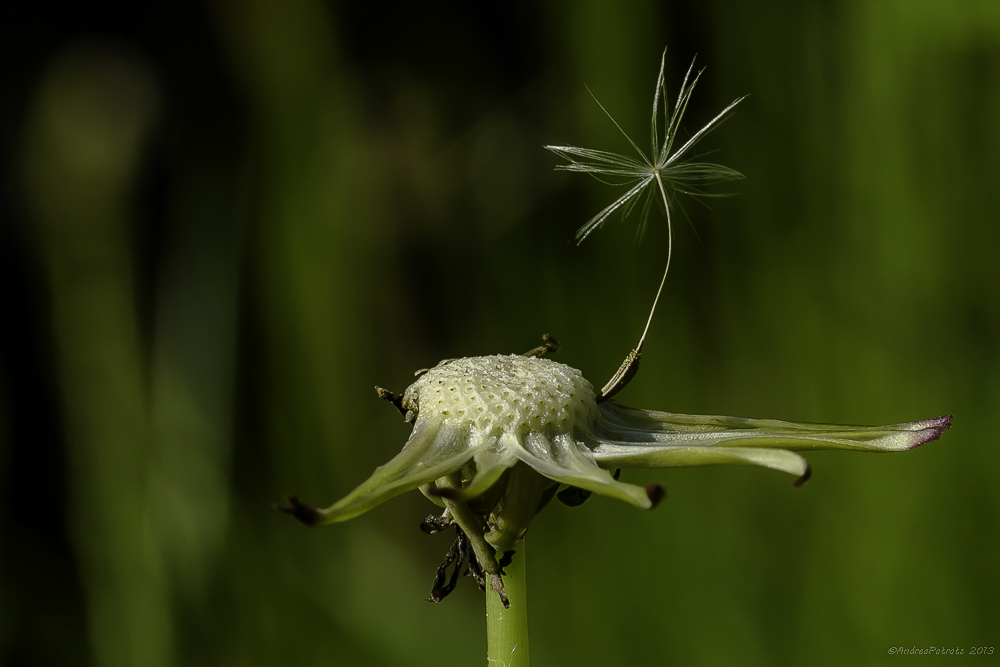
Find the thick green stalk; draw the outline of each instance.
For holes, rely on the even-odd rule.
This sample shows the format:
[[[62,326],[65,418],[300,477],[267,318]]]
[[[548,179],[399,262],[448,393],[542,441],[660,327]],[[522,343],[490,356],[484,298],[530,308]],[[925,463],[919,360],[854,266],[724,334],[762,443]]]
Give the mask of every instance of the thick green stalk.
[[[503,581],[510,607],[505,609],[499,596],[487,589],[487,605],[488,667],[529,667],[525,564],[525,544],[523,539],[517,546],[516,553],[511,564],[506,567]]]

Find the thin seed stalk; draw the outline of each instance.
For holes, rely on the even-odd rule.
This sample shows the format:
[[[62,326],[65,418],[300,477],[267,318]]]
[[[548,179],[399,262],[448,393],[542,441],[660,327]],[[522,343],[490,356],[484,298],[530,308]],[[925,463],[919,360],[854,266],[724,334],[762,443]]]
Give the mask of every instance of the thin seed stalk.
[[[656,169],[654,173],[663,201],[666,213],[668,234],[668,253],[664,272],[651,308],[647,321],[637,345],[625,359],[615,374],[600,391],[597,398],[598,404],[613,396],[627,385],[638,371],[638,367],[641,357],[642,349],[667,278],[671,264],[673,239],[671,215],[668,200],[660,171]]]
[[[505,609],[498,595],[487,589],[487,608],[488,667],[529,667],[529,663],[524,539],[517,546],[517,552],[512,561],[505,569],[503,583],[511,606]]]
[[[665,268],[660,284],[655,297],[644,329],[636,349],[637,352],[641,353],[644,342],[650,326],[669,271],[672,255],[673,236],[672,231],[672,223],[668,200],[661,175],[659,170],[656,170],[655,176],[663,201],[666,213],[667,220],[668,240],[668,250]]]

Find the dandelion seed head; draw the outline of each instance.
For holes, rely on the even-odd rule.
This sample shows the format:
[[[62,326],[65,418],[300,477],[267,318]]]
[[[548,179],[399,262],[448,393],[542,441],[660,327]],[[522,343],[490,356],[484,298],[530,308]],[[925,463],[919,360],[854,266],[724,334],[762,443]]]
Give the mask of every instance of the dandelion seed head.
[[[404,392],[403,406],[417,412],[417,422],[467,422],[479,432],[522,434],[532,431],[556,430],[571,433],[576,428],[585,428],[593,422],[597,413],[594,388],[577,369],[543,358],[495,355],[452,360],[425,373]]]

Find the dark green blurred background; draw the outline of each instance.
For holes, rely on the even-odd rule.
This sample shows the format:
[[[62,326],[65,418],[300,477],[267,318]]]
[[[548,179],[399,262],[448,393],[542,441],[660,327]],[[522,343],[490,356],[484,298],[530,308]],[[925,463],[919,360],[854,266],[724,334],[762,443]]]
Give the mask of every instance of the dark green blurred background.
[[[532,652],[536,665],[940,665],[941,656],[889,657],[890,646],[995,647],[994,656],[950,658],[980,665],[999,661],[1000,284],[997,263],[1000,178],[1000,3],[971,1],[467,3],[456,9],[419,3],[220,0],[197,3],[27,3],[4,19],[0,279],[5,312],[0,376],[0,654],[7,665],[170,666],[471,665],[485,661],[484,597],[468,580],[440,606],[423,602],[451,537],[422,535],[416,524],[434,506],[413,492],[347,524],[311,532],[270,508],[288,492],[324,506],[341,497],[400,449],[410,430],[372,390],[376,383],[399,392],[439,358],[527,351],[548,331],[564,343],[557,358],[602,384],[637,339],[663,265],[666,235],[659,218],[637,246],[634,221],[616,221],[579,248],[568,243],[577,227],[621,192],[555,170],[546,142],[626,151],[628,147],[586,92],[585,83],[643,147],[662,46],[672,95],[694,53],[707,68],[684,123],[692,133],[733,98],[753,94],[702,147],[749,178],[728,187],[734,198],[682,202],[691,223],[678,215],[675,263],[637,380],[619,398],[630,405],[674,411],[851,423],[892,423],[955,413],[955,428],[938,442],[902,455],[813,454],[814,479],[801,490],[770,470],[727,467],[625,473],[629,482],[665,481],[670,497],[653,513],[598,497],[575,511],[555,503],[532,523],[528,560]]]

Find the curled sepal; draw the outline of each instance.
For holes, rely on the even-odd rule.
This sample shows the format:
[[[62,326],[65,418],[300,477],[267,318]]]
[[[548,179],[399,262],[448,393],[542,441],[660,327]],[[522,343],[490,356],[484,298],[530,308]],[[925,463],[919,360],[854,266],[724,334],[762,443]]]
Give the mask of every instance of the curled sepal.
[[[742,463],[764,466],[794,474],[804,481],[808,476],[808,464],[793,451],[832,449],[877,452],[905,451],[938,438],[945,429],[950,428],[951,416],[914,422],[883,426],[851,426],[716,416],[692,416],[630,408],[614,401],[600,405],[601,415],[595,434],[597,442],[590,445],[596,461],[604,467],[663,467]]]
[[[788,473],[797,476],[796,487],[805,482],[810,474],[809,463],[801,456],[789,450],[746,447],[718,446],[690,446],[680,445],[657,448],[645,447],[639,452],[634,445],[602,444],[594,455],[600,463],[608,467],[616,466],[635,467],[680,467],[721,464],[756,465]]]
[[[643,509],[650,509],[662,496],[662,489],[658,487],[652,489],[617,481],[609,472],[599,467],[594,457],[586,447],[580,446],[576,440],[568,434],[557,433],[550,436],[539,432],[532,432],[525,435],[521,446],[515,448],[517,457],[539,473],[557,482],[621,500]]]
[[[436,425],[432,428],[425,421],[416,425],[409,439],[399,454],[384,465],[377,468],[371,476],[347,496],[328,508],[317,511],[310,525],[323,525],[348,520],[366,512],[390,498],[429,483],[460,468],[474,456],[479,448],[469,447],[468,426]]]
[[[436,502],[438,498],[446,496],[454,500],[468,501],[480,497],[495,486],[506,471],[516,464],[518,460],[514,453],[504,447],[502,437],[484,438],[485,444],[477,447],[471,459],[463,468],[462,484],[455,488],[444,485],[430,485],[420,489],[425,495]]]

